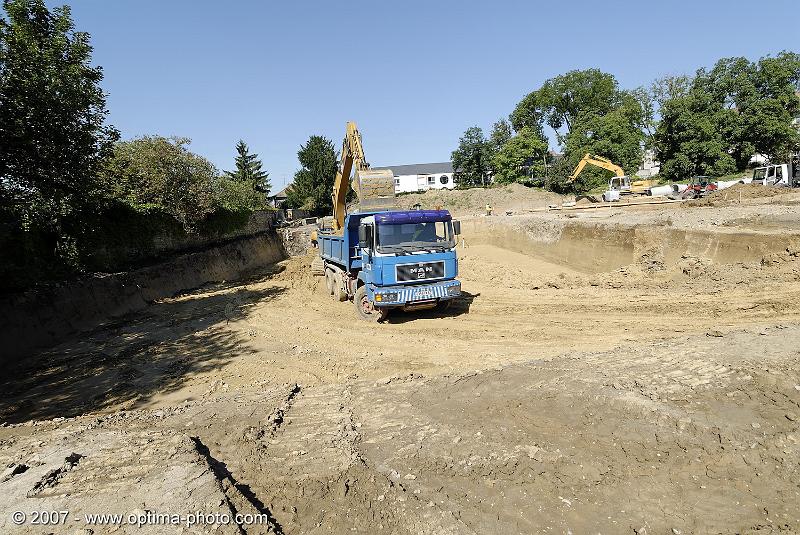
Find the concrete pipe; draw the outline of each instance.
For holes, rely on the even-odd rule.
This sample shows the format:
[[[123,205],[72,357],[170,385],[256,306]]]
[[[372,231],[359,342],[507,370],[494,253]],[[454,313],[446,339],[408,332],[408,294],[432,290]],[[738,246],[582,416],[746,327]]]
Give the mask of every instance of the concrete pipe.
[[[674,191],[671,185],[664,185],[662,186],[656,186],[649,188],[647,194],[651,196],[666,196],[672,194]]]
[[[671,187],[673,188],[673,192],[676,193],[681,193],[688,189],[688,186],[684,184],[673,184]]]

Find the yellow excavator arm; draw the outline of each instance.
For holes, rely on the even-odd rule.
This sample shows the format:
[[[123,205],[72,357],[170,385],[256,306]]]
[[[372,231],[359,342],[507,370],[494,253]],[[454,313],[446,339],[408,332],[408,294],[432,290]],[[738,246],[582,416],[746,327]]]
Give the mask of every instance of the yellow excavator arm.
[[[625,176],[624,170],[619,166],[615,164],[608,159],[603,157],[591,155],[588,152],[580,161],[573,172],[569,177],[567,183],[574,181],[587,164],[589,164],[614,172],[617,177]]]
[[[340,162],[335,179],[332,196],[333,208],[333,228],[335,232],[343,228],[346,212],[346,200],[350,185],[350,176],[353,169],[360,170],[365,170],[370,167],[365,158],[360,134],[355,123],[351,121],[347,123],[346,130],[341,153]]]
[[[395,203],[394,176],[391,170],[370,170],[369,165],[365,157],[360,133],[355,123],[351,121],[347,123],[345,136],[343,142],[339,165],[335,179],[332,196],[333,212],[333,231],[339,233],[344,227],[347,196],[351,183],[351,173],[355,170],[355,180],[353,185],[357,195],[362,209],[368,209],[372,208],[383,209],[394,207]]]

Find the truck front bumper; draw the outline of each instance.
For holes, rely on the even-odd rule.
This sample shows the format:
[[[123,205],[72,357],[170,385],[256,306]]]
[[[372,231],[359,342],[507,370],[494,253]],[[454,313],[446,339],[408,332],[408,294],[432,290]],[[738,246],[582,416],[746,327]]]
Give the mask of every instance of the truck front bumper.
[[[370,301],[377,307],[399,307],[403,306],[437,302],[455,298],[461,296],[461,283],[457,280],[448,280],[429,284],[384,286],[378,287],[371,285],[367,285],[367,290]]]

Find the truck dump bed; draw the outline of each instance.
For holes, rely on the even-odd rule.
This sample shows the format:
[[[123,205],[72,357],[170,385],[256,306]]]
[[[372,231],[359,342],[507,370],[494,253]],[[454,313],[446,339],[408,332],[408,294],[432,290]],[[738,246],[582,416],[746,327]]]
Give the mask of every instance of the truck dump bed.
[[[370,213],[363,214],[355,213],[348,216],[346,224],[341,235],[330,232],[318,232],[317,238],[320,255],[324,260],[334,263],[344,270],[360,269],[362,264],[361,257],[357,248],[358,242],[358,229],[361,219]]]
[[[318,242],[321,257],[342,266],[346,266],[348,257],[345,237],[320,233],[318,236]]]

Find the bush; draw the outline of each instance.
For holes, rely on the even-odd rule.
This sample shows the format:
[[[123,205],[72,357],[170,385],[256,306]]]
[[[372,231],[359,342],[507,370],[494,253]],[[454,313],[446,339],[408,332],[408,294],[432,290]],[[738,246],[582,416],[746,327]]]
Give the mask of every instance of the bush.
[[[166,138],[159,136],[145,136],[129,141],[120,142],[115,145],[113,156],[107,161],[103,171],[104,184],[110,197],[124,202],[133,207],[146,206],[160,206],[179,220],[188,233],[215,209],[213,186],[219,174],[213,164],[206,159],[188,150],[190,140],[186,138]]]
[[[255,184],[253,180],[239,180],[224,176],[219,178],[215,181],[213,190],[215,202],[221,207],[229,211],[250,211],[261,210],[267,208],[266,196],[255,189]]]

